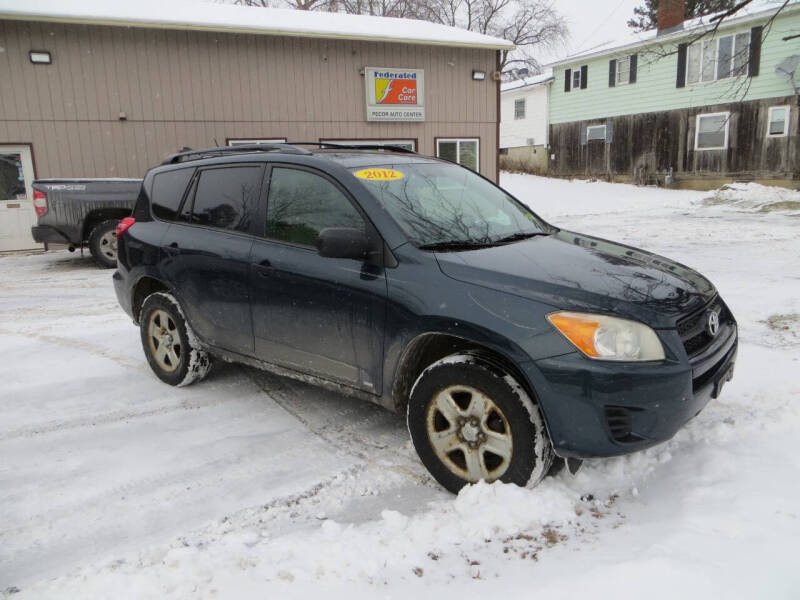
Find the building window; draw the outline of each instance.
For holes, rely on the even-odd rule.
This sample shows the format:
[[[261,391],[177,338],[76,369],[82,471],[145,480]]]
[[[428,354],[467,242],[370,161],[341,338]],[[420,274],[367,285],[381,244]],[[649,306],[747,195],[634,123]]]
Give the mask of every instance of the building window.
[[[695,150],[712,150],[727,149],[730,119],[730,112],[723,112],[721,113],[716,113],[697,115],[696,119]]]
[[[526,107],[526,102],[525,97],[521,99],[516,99],[514,103],[514,116],[515,120],[525,119]]]
[[[769,108],[768,117],[768,137],[782,137],[788,135],[790,116],[790,106],[774,106]]]
[[[285,138],[268,138],[263,139],[259,138],[260,139],[227,139],[227,146],[234,146],[256,144],[265,144],[282,143],[286,143],[287,139]]]
[[[329,143],[333,145],[364,146],[387,145],[399,147],[413,151],[416,151],[416,144],[415,140],[409,139],[400,139],[352,140],[324,139],[320,139],[320,143],[323,144]]]
[[[479,141],[477,138],[455,139],[438,139],[436,143],[437,157],[454,162],[478,172],[479,158]]]
[[[631,59],[630,55],[625,57],[617,60],[616,84],[621,85],[628,84],[629,82],[631,66]]]
[[[604,123],[603,125],[587,126],[587,141],[600,140],[605,141],[606,137],[606,126]]]
[[[750,50],[750,33],[746,32],[712,39],[699,40],[688,47],[687,54],[686,78],[687,84],[692,84],[746,75]]]
[[[581,89],[581,73],[580,68],[572,71],[572,89]]]

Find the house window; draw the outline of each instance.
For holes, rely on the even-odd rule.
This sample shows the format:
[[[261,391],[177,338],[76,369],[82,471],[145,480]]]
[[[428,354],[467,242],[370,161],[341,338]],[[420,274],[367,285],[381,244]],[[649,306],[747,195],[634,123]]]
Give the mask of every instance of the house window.
[[[526,111],[526,101],[523,97],[522,99],[516,99],[514,103],[514,116],[515,120],[524,119]]]
[[[465,139],[438,139],[436,143],[437,153],[437,157],[454,162],[478,172],[479,158],[479,140],[476,138],[467,138]]]
[[[412,139],[395,139],[357,140],[320,139],[321,144],[329,143],[333,145],[360,146],[372,146],[379,145],[400,147],[412,151],[416,151],[416,142]]]
[[[579,89],[581,86],[581,73],[580,69],[575,69],[572,73],[572,89]]]
[[[630,55],[625,57],[617,60],[617,64],[616,81],[617,85],[623,85],[629,83],[630,75],[630,69],[631,59]]]
[[[790,106],[774,106],[769,108],[768,117],[768,137],[782,137],[788,135],[790,111]]]
[[[588,126],[587,129],[587,141],[600,140],[605,141],[606,137],[606,124],[602,125]]]
[[[750,50],[750,33],[746,32],[716,38],[699,40],[688,47],[687,54],[686,79],[687,83],[692,84],[746,75]]]
[[[696,119],[695,150],[712,150],[727,149],[730,119],[730,113],[727,112],[698,115]]]
[[[227,139],[227,146],[234,146],[256,144],[286,143],[286,138],[266,138],[262,139]]]

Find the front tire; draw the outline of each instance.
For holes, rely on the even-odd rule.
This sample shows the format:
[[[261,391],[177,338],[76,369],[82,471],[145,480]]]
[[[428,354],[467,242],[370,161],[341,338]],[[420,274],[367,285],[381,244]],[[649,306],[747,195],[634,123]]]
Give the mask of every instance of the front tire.
[[[117,249],[116,230],[119,220],[111,219],[102,222],[95,226],[89,236],[89,249],[98,266],[102,268],[114,268],[117,264]]]
[[[158,292],[148,296],[143,302],[140,318],[140,331],[143,350],[155,375],[165,383],[175,386],[185,386],[203,379],[207,375],[211,364],[209,355],[202,348],[185,319],[177,301],[172,295],[164,292]]]
[[[407,422],[414,446],[422,462],[440,484],[453,493],[458,493],[465,485],[482,480],[490,482],[498,480],[532,488],[545,477],[553,460],[552,446],[538,408],[513,377],[489,361],[475,355],[461,354],[441,359],[424,370],[412,388],[407,411]]]

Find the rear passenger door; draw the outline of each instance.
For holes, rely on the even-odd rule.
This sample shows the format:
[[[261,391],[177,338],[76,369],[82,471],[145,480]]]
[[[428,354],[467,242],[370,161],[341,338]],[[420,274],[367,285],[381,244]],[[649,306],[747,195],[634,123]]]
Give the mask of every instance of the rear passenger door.
[[[319,255],[315,247],[318,234],[325,227],[357,227],[377,238],[377,233],[342,187],[326,175],[313,169],[274,164],[270,172],[263,239],[256,240],[252,248],[250,273],[252,310],[256,355],[263,360],[375,393],[380,393],[386,292],[386,281],[383,267],[360,260],[324,258]]]
[[[172,285],[191,326],[203,341],[213,346],[238,353],[251,355],[254,347],[249,298],[248,267],[264,172],[264,164],[236,164],[199,168],[194,176],[177,221],[171,225],[162,242],[165,259],[162,263],[165,276]]]

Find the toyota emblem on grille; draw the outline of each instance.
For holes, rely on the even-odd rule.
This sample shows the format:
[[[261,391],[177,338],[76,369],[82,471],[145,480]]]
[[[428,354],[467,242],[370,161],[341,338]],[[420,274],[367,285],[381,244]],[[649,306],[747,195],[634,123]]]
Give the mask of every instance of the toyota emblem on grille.
[[[707,330],[710,336],[714,337],[718,334],[720,325],[719,318],[719,313],[716,311],[710,311],[708,315],[707,322]]]

